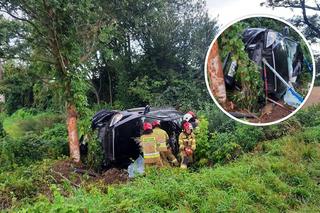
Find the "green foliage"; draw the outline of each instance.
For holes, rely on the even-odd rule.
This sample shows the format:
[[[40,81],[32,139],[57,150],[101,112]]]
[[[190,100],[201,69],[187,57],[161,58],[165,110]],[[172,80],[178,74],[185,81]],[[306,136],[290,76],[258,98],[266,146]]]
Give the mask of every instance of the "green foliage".
[[[302,140],[307,143],[319,143],[320,141],[320,127],[318,126],[316,127],[307,128],[304,132],[302,132],[300,137],[302,137]]]
[[[278,124],[274,125],[267,126],[262,128],[263,129],[264,137],[266,140],[270,140],[279,138],[282,136],[296,133],[302,129],[302,127],[300,123],[296,117],[294,116],[289,119]]]
[[[87,167],[94,170],[95,171],[100,172],[102,171],[102,167],[105,160],[105,156],[103,151],[102,148],[101,142],[98,140],[96,132],[90,132],[85,136],[85,140],[88,146],[88,153],[84,161]]]
[[[159,88],[162,88],[165,84],[166,86],[166,81],[155,81],[151,79],[147,76],[143,76],[142,78],[137,77],[134,81],[130,83],[129,91],[129,94],[136,96],[143,104],[143,105],[147,105],[148,103],[152,103],[155,97],[160,95],[161,94],[156,94],[152,91],[159,91]]]
[[[0,173],[0,209],[2,210],[16,205],[19,206],[19,202],[23,201],[24,203],[34,202],[36,196],[42,193],[50,197],[51,193],[49,188],[50,184],[55,182],[54,178],[50,173],[50,166],[56,161],[50,160],[44,160],[36,163],[31,166],[26,166],[18,167],[12,171],[4,171]]]
[[[2,112],[0,112],[0,138],[4,137],[5,136],[5,132],[3,128],[3,122],[7,116],[6,113]]]
[[[201,108],[197,113],[206,117],[209,122],[208,127],[209,132],[227,132],[234,131],[236,122],[223,113],[221,111],[213,102],[205,102]]]
[[[200,117],[200,121],[199,125],[195,130],[196,139],[197,144],[197,148],[195,153],[196,157],[196,160],[200,162],[200,165],[205,163],[207,161],[206,157],[209,155],[207,153],[209,149],[209,140],[208,123],[209,123],[207,119],[203,117]]]
[[[66,135],[65,126],[63,133],[61,126],[57,124],[54,128],[44,132],[43,136],[38,136],[34,134],[27,134],[22,137],[15,139],[9,137],[5,137],[0,140],[0,162],[3,168],[8,169],[12,169],[18,166],[29,165],[37,161],[42,160],[47,158],[54,159],[68,154],[68,148],[66,139]]]
[[[264,139],[264,133],[262,128],[258,128],[250,126],[238,124],[234,127],[234,131],[228,132],[217,132],[209,133],[208,128],[208,121],[202,117],[199,127],[196,131],[197,137],[197,143],[196,158],[199,162],[200,165],[205,162],[208,163],[222,163],[230,161],[235,159],[244,152],[248,152],[252,151],[255,146]]]
[[[234,137],[235,135],[236,141],[242,148],[244,152],[252,151],[255,146],[256,146],[258,142],[262,141],[264,138],[264,134],[262,128],[259,128],[252,126],[240,124],[238,124],[234,133],[233,132]]]
[[[295,116],[297,119],[301,124],[302,125],[308,127],[320,125],[320,105],[313,105],[315,106],[311,106],[306,109],[298,111],[295,115]]]
[[[318,175],[316,171],[319,167],[316,159],[320,158],[320,152],[318,144],[307,144],[297,141],[294,136],[266,143],[272,145],[269,150],[262,151],[256,155],[246,154],[240,159],[227,165],[201,169],[197,172],[183,171],[177,168],[169,169],[148,169],[146,177],[140,177],[127,184],[114,186],[110,184],[105,191],[105,186],[97,185],[89,190],[83,188],[70,190],[69,196],[65,196],[56,189],[51,200],[43,197],[38,198],[36,202],[31,204],[26,203],[12,210],[36,212],[41,211],[98,211],[110,212],[119,211],[134,211],[141,212],[157,211],[161,212],[168,211],[223,212],[266,212],[307,211],[316,212],[320,210],[318,204],[320,197],[320,191],[317,185]],[[310,150],[314,150],[311,155],[315,160],[306,159]],[[280,154],[276,156],[271,153],[280,149]]]
[[[10,61],[4,65],[5,72],[3,78],[0,82],[0,94],[4,94],[6,98],[6,101],[4,105],[6,111],[10,114],[14,112],[18,109],[22,107],[31,107],[33,103],[33,99],[32,88],[35,80],[32,77],[28,71],[30,71],[26,67],[22,66],[19,67]]]
[[[263,85],[259,69],[255,63],[249,59],[248,54],[246,53],[243,41],[241,39],[241,35],[246,26],[243,22],[239,22],[234,24],[224,31],[219,38],[219,49],[221,53],[221,57],[225,58],[229,52],[233,53],[231,59],[237,61],[237,71],[235,77],[236,81],[240,83],[241,87],[241,91],[230,94],[228,94],[230,100],[235,102],[239,108],[244,109],[251,111],[258,111],[258,102],[260,97],[263,96]]]
[[[28,133],[32,132],[33,133],[38,134],[44,130],[46,128],[54,127],[53,126],[54,124],[62,121],[63,117],[63,116],[53,113],[49,112],[45,112],[37,114],[34,113],[30,110],[20,109],[13,114],[9,117],[5,118],[3,122],[3,128],[7,134],[11,137],[16,139],[17,138],[21,137]]]

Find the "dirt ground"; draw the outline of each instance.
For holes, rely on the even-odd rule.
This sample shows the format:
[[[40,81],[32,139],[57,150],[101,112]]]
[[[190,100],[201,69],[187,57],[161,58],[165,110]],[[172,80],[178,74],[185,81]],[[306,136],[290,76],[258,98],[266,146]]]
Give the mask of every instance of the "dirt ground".
[[[114,168],[108,170],[102,173],[103,174],[95,173],[93,170],[87,169],[82,163],[76,164],[69,160],[64,160],[62,161],[58,161],[50,170],[53,176],[57,183],[62,183],[64,180],[70,183],[74,186],[79,187],[82,183],[87,181],[92,182],[101,181],[106,184],[115,184],[129,181],[128,174],[125,170],[121,170]]]
[[[292,112],[289,108],[287,109],[285,109],[277,105],[270,103],[264,108],[267,108],[264,113],[263,111],[260,116],[258,118],[250,119],[249,121],[253,123],[267,123],[271,122],[276,121],[287,116],[288,115]],[[283,104],[285,103],[281,102],[279,103]],[[264,111],[264,109],[261,110]]]
[[[319,87],[315,87],[313,88],[309,97],[306,102],[303,106],[302,108],[306,108],[315,104],[320,103],[320,85]]]
[[[277,105],[273,105],[272,107],[273,108],[269,110],[269,113],[262,113],[262,114],[259,118],[249,119],[250,122],[255,123],[267,123],[271,122],[276,121],[290,114],[292,112],[289,110],[283,109],[283,108]],[[310,95],[306,102],[303,106],[302,109],[304,109],[315,104],[316,104],[320,103],[320,87],[314,87],[312,90]],[[283,103],[284,102],[280,103],[283,104]]]

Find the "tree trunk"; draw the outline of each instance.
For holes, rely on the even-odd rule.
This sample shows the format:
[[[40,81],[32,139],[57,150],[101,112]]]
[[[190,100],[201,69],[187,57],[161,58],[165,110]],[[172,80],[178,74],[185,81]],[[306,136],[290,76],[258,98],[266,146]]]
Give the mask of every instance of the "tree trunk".
[[[210,84],[210,88],[213,95],[219,103],[223,106],[225,106],[227,101],[225,84],[223,71],[222,64],[220,59],[218,46],[218,42],[216,41],[213,45],[210,51],[208,59],[207,68],[208,75]]]
[[[90,82],[91,84],[92,91],[95,95],[97,104],[99,105],[100,104],[100,100],[99,93],[95,87],[94,83],[92,81]]]
[[[108,77],[109,91],[109,102],[112,108],[113,103],[112,94],[112,82],[111,77],[108,69],[107,72]]]
[[[3,70],[1,60],[0,62],[0,81],[4,80],[3,79]],[[0,103],[5,103],[5,98],[4,94],[0,94]]]
[[[77,114],[75,105],[69,103],[67,107],[67,119],[68,139],[70,155],[70,158],[75,162],[80,162],[80,151],[78,135],[77,126]]]

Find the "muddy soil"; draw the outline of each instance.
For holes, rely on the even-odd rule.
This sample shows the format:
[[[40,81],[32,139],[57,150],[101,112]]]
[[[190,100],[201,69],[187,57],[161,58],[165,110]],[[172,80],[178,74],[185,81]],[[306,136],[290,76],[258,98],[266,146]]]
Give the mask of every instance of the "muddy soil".
[[[291,113],[292,112],[288,110],[281,107],[277,105],[276,104],[273,108],[273,110],[268,114],[263,114],[258,118],[253,119],[249,120],[250,122],[257,123],[267,123],[279,120],[285,117]]]
[[[65,181],[69,182],[74,186],[78,187],[84,182],[92,182],[101,181],[106,184],[112,184],[123,183],[128,181],[128,175],[127,171],[114,168],[108,170],[101,174],[96,173],[92,170],[87,168],[81,163],[75,163],[70,160],[62,160],[64,161],[59,161],[55,164],[53,166],[50,170],[53,176],[57,183],[61,183]]]
[[[129,179],[128,174],[125,170],[121,170],[114,168],[108,170],[99,177],[104,183],[111,184],[123,183],[128,181]]]

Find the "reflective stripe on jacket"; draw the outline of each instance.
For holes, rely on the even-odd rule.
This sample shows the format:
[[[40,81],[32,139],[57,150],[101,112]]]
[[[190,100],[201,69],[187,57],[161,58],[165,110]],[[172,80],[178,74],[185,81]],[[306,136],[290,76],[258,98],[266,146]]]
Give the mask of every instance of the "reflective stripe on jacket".
[[[179,148],[182,152],[186,147],[190,147],[193,150],[197,149],[196,148],[196,144],[195,135],[192,133],[189,135],[184,132],[181,132],[179,136]]]
[[[142,135],[140,139],[143,153],[144,153],[144,158],[146,159],[159,158],[160,156],[159,151],[157,145],[156,139],[156,135],[153,133],[150,134]]]
[[[158,127],[155,127],[153,130],[153,132],[156,136],[156,140],[159,147],[159,151],[167,151],[167,146],[169,138],[168,134],[166,133],[167,132]]]

